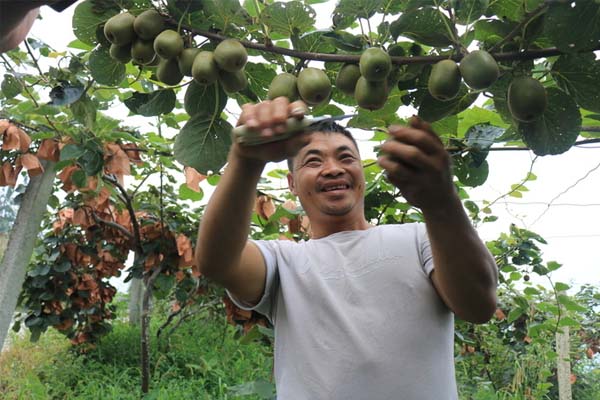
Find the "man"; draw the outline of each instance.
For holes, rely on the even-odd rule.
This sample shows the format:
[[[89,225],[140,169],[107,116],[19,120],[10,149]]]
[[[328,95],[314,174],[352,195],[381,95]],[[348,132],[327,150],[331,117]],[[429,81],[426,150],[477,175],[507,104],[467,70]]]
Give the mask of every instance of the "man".
[[[77,1],[75,0],[0,0],[0,53],[4,53],[17,47],[25,38],[39,14],[39,8],[45,4],[51,7],[59,13]]]
[[[387,225],[374,227],[364,217],[365,180],[357,146],[348,132],[318,132],[301,134],[286,140],[257,146],[232,145],[226,170],[206,209],[200,225],[195,260],[205,276],[224,286],[233,300],[241,307],[262,312],[275,324],[275,377],[279,400],[304,399],[376,400],[380,399],[439,400],[457,398],[453,361],[453,313],[465,320],[480,323],[487,321],[495,311],[497,275],[495,262],[472,227],[453,186],[449,157],[439,139],[426,124],[415,118],[409,127],[389,127],[390,138],[381,148],[384,155],[377,160],[390,181],[400,189],[405,199],[422,210],[426,224]],[[290,189],[299,199],[310,221],[312,237],[306,242],[248,240],[249,226],[258,181],[267,162],[292,158],[288,180]],[[290,103],[284,98],[244,106],[239,122],[265,137],[281,134],[288,116],[302,118],[305,108],[302,102]]]

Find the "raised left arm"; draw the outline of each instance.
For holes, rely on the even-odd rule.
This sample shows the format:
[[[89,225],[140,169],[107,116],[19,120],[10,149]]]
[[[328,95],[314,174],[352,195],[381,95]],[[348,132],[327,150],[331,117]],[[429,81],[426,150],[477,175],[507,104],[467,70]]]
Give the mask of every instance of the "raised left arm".
[[[476,323],[484,323],[490,319],[496,308],[497,267],[493,258],[477,234],[464,210],[454,187],[450,170],[450,158],[436,134],[431,130],[430,126],[414,116],[407,127],[393,126],[389,128],[391,139],[382,145],[381,149],[383,154],[378,160],[380,166],[385,169],[389,180],[398,187],[407,201],[421,209],[424,215],[435,267],[430,278],[438,293],[447,306],[461,319]]]

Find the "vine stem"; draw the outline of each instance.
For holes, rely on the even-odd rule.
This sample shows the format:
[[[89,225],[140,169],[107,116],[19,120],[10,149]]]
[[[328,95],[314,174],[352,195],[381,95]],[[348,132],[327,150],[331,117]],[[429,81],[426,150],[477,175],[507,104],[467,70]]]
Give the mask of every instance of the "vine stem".
[[[491,53],[499,49],[513,38],[528,24],[534,19],[541,14],[547,10],[548,4],[547,2],[542,2],[539,6],[530,12],[525,15],[522,21],[518,24],[515,27],[509,34],[490,48],[489,51]]]
[[[348,55],[307,52],[275,46],[270,46],[245,40],[240,40],[241,44],[248,48],[271,53],[284,55],[305,60],[309,60],[329,62],[354,63],[358,63],[361,55]],[[493,53],[492,56],[498,61],[526,60],[567,54],[552,46],[551,48],[533,49],[522,51],[503,52]],[[391,57],[393,63],[397,65],[418,64],[434,64],[438,62],[449,58],[446,54],[441,56],[397,56]],[[181,26],[185,29],[195,34],[217,41],[223,41],[229,37],[216,33],[200,30],[187,26]],[[580,51],[578,53],[585,53],[600,50],[600,44],[592,48]],[[459,61],[463,58],[463,54],[456,54],[451,57],[454,61]],[[171,19],[169,22],[174,23]]]

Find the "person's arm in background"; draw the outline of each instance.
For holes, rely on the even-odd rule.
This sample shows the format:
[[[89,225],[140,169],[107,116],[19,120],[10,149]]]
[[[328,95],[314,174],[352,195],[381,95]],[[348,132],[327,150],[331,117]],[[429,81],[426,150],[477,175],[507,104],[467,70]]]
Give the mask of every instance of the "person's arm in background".
[[[383,154],[379,159],[380,166],[385,169],[389,180],[398,187],[407,201],[422,210],[424,216],[433,256],[434,270],[431,275],[431,279],[438,293],[447,306],[461,319],[476,323],[484,323],[490,319],[496,308],[497,267],[493,258],[473,227],[463,208],[452,182],[450,158],[438,136],[431,130],[430,126],[417,118],[412,118],[408,127],[393,126],[388,129],[391,137],[381,148]]]
[[[203,275],[228,289],[236,298],[246,303],[254,305],[262,296],[264,290],[266,274],[266,266],[259,249],[248,240],[250,223],[256,196],[256,187],[265,165],[270,161],[280,161],[296,154],[299,149],[307,143],[306,135],[297,135],[289,139],[256,146],[244,146],[234,142],[228,156],[228,165],[206,207],[200,224],[194,260]],[[286,98],[282,97],[272,100],[254,105],[245,105],[239,122],[267,137],[284,132],[285,122],[290,115],[302,117],[306,109],[305,105],[300,102],[289,104]]]
[[[39,14],[39,8],[44,5],[48,5],[60,12],[77,0],[47,0],[43,1],[31,0],[23,0],[17,1],[7,0],[0,0],[0,53],[15,49],[26,37]]]

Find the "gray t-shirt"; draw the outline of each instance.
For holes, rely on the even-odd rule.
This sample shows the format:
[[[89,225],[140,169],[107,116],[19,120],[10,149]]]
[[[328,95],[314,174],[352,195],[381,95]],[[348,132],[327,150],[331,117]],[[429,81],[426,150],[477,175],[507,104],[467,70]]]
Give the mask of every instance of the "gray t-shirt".
[[[430,246],[424,224],[405,224],[374,227],[366,230],[339,232],[326,237],[297,243],[283,240],[269,241],[255,241],[262,253],[267,267],[266,288],[263,297],[255,307],[247,307],[233,299],[243,309],[254,309],[268,317],[275,326],[275,375],[278,400],[457,400],[453,353],[454,317],[437,294],[429,278],[433,265]]]

